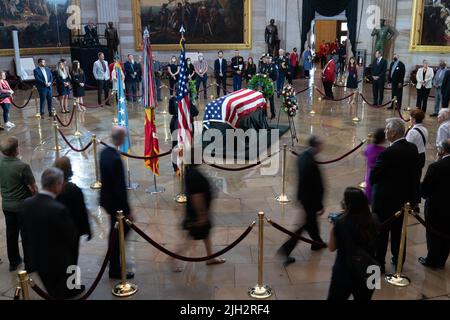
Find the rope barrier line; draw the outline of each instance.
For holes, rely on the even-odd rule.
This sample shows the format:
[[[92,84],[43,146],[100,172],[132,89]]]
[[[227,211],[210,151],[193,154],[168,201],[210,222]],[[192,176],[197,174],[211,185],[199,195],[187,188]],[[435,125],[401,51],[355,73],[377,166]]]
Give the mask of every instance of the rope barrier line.
[[[436,235],[437,236],[446,240],[450,240],[450,236],[435,229],[430,226],[429,225],[418,213],[414,212],[412,212],[412,214],[420,224],[422,224],[426,229],[428,231]]]
[[[411,83],[409,82],[404,84],[403,83],[402,88],[409,86]],[[392,87],[384,87],[384,90],[388,90],[392,91]]]
[[[297,92],[296,93],[295,95],[297,96],[298,95],[305,92],[310,89],[311,89],[311,87],[307,87]]]
[[[319,89],[320,88],[315,87],[316,91],[320,93],[318,94],[321,94],[324,99],[339,102],[337,101],[342,101],[347,99],[353,96],[354,95],[356,94],[353,92],[350,94],[344,97],[336,99],[335,98],[331,99],[328,97],[327,97],[325,93]]]
[[[127,219],[126,222],[130,227],[132,229],[137,233],[145,240],[157,249],[169,256],[176,259],[189,262],[201,262],[211,260],[220,256],[224,254],[232,249],[237,245],[245,238],[247,237],[252,230],[256,223],[255,220],[243,233],[243,234],[227,247],[209,256],[193,258],[194,257],[187,257],[179,255],[165,248],[159,244],[147,235],[139,228],[133,223]]]
[[[105,107],[106,104],[110,102],[113,97],[112,93],[104,102],[98,105],[88,105],[81,103],[79,103],[79,105],[84,107],[92,109],[94,108],[98,108]]]
[[[347,86],[345,85],[334,84],[333,86],[336,87],[343,88],[347,88]],[[358,80],[357,83],[360,83],[364,80],[360,79],[362,80]]]
[[[315,241],[304,237],[288,230],[270,219],[271,218],[267,218],[266,221],[276,229],[290,236],[298,239],[299,240],[303,241],[312,245],[324,245],[324,243],[322,242]]]
[[[168,155],[172,153],[173,149],[170,150],[164,153],[154,156],[140,156],[132,155],[128,153],[123,152],[119,152],[121,155],[130,158],[140,160],[151,160],[157,158],[163,157]],[[99,143],[107,147],[111,147],[108,144],[102,141]]]
[[[393,221],[403,215],[403,209],[394,214],[394,215],[387,219],[382,223],[379,226],[380,229],[383,229],[389,226]]]
[[[24,105],[20,106],[16,104],[15,105],[14,99],[11,99],[11,104],[18,109],[23,109],[28,106],[29,103],[32,97],[34,92],[34,87],[31,91],[29,96]]]
[[[58,115],[59,114],[55,114],[54,118],[57,120],[62,127],[69,127],[71,124],[74,118],[75,110],[76,106],[74,106],[72,110],[72,111],[69,122],[67,124],[63,123],[63,122]]]
[[[74,151],[79,153],[84,152],[91,146],[93,142],[91,141],[84,147],[83,147],[80,149],[74,147],[68,140],[60,129],[58,129],[58,131],[61,136],[65,142],[69,147],[71,149]]]
[[[364,102],[368,105],[373,108],[383,108],[389,105],[390,104],[392,104],[395,100],[393,99],[390,101],[384,104],[380,105],[376,105],[372,104],[366,99],[362,93],[360,93],[360,95]]]
[[[223,167],[218,165],[205,162],[203,163],[213,168],[226,171],[233,171],[237,172],[238,171],[242,171],[246,170],[251,169],[262,164],[261,160],[260,162],[259,160],[257,163],[243,167],[237,168],[229,168]]]
[[[353,153],[363,146],[367,141],[367,139],[361,141],[359,145],[358,145],[348,152],[341,156],[335,159],[327,161],[316,161],[316,163],[322,165],[334,163],[339,161],[345,158]],[[291,149],[290,148],[290,152],[295,156],[300,156],[298,153]]]
[[[405,122],[410,122],[411,120],[411,118],[407,119],[404,118],[402,112],[401,113],[401,108],[399,107],[397,102],[394,104],[396,104],[396,108],[398,112],[400,118]]]

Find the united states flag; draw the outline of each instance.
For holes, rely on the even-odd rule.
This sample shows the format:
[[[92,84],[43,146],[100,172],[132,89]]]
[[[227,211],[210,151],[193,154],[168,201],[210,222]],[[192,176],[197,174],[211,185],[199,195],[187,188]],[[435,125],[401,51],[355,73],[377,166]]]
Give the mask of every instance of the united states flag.
[[[191,120],[190,111],[190,107],[189,94],[187,84],[188,80],[187,73],[185,51],[185,41],[183,36],[181,42],[180,65],[180,73],[177,90],[178,112],[178,146],[182,148],[189,154],[188,152],[191,148],[193,131]],[[178,163],[180,159],[180,156],[184,156],[179,154]]]
[[[219,122],[226,123],[236,129],[241,118],[253,112],[259,108],[266,109],[267,107],[267,103],[262,93],[248,89],[242,89],[209,103],[205,109],[205,114],[203,123],[205,128],[209,129],[211,122]]]

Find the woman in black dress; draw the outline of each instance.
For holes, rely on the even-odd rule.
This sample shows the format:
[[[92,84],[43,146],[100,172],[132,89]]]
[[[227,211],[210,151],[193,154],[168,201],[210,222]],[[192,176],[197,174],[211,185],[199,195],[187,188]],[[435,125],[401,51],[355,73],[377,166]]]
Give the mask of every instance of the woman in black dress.
[[[169,91],[171,96],[173,96],[174,91],[176,91],[176,86],[178,81],[178,77],[180,72],[180,68],[177,62],[177,57],[173,56],[170,63],[167,68],[169,76]]]
[[[354,104],[356,100],[355,96],[357,93],[358,86],[358,82],[359,68],[354,57],[349,58],[348,70],[348,74],[346,86],[349,91],[354,94],[350,97],[349,104]]]
[[[210,230],[212,226],[210,210],[213,194],[211,186],[207,178],[199,169],[199,165],[191,165],[186,169],[185,180],[185,190],[187,198],[186,214],[182,224],[183,229],[187,231],[188,237],[193,240],[203,240],[206,248],[206,255],[209,256],[213,254],[212,249],[212,245],[210,237]],[[207,265],[221,264],[225,263],[225,259],[220,258],[217,258],[206,261]],[[189,251],[190,241],[184,241],[182,250],[177,251],[184,254]],[[178,265],[174,270],[176,272],[180,272],[184,269]],[[192,155],[194,154],[192,150]]]
[[[369,289],[367,283],[369,267],[378,265],[374,257],[379,226],[370,211],[368,200],[364,193],[361,189],[352,187],[345,190],[343,204],[344,214],[337,218],[334,226],[331,230],[328,248],[333,252],[337,249],[337,255],[333,268],[331,281],[328,296],[328,300],[346,300],[352,295],[355,300],[370,300],[375,289]]]
[[[85,95],[85,85],[86,79],[84,71],[81,69],[79,61],[75,60],[72,65],[72,70],[71,75],[72,81],[73,95],[76,103],[77,103],[79,112],[80,111],[86,111],[86,108],[83,106],[84,102],[83,98]]]
[[[64,62],[60,61],[58,64],[56,83],[61,110],[61,113],[69,113],[68,106],[68,99],[70,91],[70,86],[71,80],[69,75],[67,72]]]
[[[55,160],[54,167],[55,167],[63,171],[64,175],[64,184],[62,192],[58,195],[57,200],[66,206],[70,214],[77,229],[77,236],[73,248],[73,256],[74,258],[73,265],[78,265],[79,247],[79,241],[82,235],[87,235],[87,241],[91,240],[92,236],[87,210],[82,190],[76,185],[69,181],[73,175],[70,159],[66,157],[62,157]]]
[[[244,76],[247,82],[248,83],[256,73],[256,65],[254,62],[252,57],[249,57],[247,62],[245,66],[244,72]]]
[[[194,65],[192,63],[190,58],[187,58],[186,61],[187,65],[187,69],[188,79],[191,81],[196,81],[196,74]]]

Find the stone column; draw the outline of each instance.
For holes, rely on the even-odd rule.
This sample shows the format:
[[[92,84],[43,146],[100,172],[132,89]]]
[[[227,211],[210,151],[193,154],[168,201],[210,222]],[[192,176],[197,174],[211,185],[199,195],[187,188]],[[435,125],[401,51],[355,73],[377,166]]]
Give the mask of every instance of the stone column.
[[[97,15],[98,23],[107,23],[110,21],[114,22],[117,28],[117,25],[119,21],[119,4],[118,0],[96,0],[97,6]]]

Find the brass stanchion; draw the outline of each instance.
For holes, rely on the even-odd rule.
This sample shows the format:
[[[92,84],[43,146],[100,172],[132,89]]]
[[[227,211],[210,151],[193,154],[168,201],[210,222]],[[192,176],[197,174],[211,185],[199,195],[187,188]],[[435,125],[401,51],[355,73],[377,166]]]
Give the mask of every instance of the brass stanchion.
[[[118,227],[119,237],[120,255],[121,271],[121,282],[115,285],[112,291],[113,295],[120,297],[127,297],[132,295],[136,293],[138,289],[137,285],[132,283],[128,282],[126,278],[126,261],[125,248],[124,221],[125,217],[124,216],[123,211],[118,211],[117,214]]]
[[[40,110],[40,106],[38,104],[38,99],[36,95],[34,99],[35,101],[35,108],[36,112],[34,117],[37,118],[41,118]],[[32,90],[36,90],[36,88],[34,85]]]
[[[287,146],[285,143],[283,146],[283,154],[282,173],[282,191],[281,195],[277,196],[276,199],[279,203],[286,203],[290,201],[287,196],[286,192],[287,186]]]
[[[29,291],[28,284],[29,278],[27,272],[24,270],[18,272],[18,277],[22,295],[23,300],[30,300],[29,297]]]
[[[407,203],[402,210],[403,210],[403,221],[402,228],[400,245],[399,252],[397,260],[396,271],[394,274],[389,274],[385,276],[385,281],[394,286],[401,287],[407,287],[410,283],[410,279],[404,275],[402,275],[402,271],[404,262],[404,256],[406,255],[405,248],[407,232],[408,220],[408,216],[412,210],[410,203]]]
[[[359,91],[357,91],[353,94],[355,94],[355,98],[353,99],[357,100],[355,102],[355,117],[352,118],[352,121],[355,122],[359,122],[361,121],[359,117],[358,116],[359,97]]]
[[[184,160],[182,160],[180,167],[180,193],[175,197],[175,201],[178,203],[186,203],[187,201],[187,197],[185,193],[185,167]]]
[[[97,146],[98,142],[95,134],[92,135],[93,149],[94,159],[95,177],[95,181],[91,184],[90,188],[96,190],[100,189],[102,186],[102,185],[99,179],[99,172],[97,154]]]
[[[53,149],[56,153],[56,157],[59,158],[59,152],[61,149],[60,145],[59,147],[58,134],[58,126],[56,121],[53,121],[54,135],[54,147]]]
[[[54,106],[52,109],[52,116],[55,121],[56,119],[56,113],[57,115],[56,109]]]
[[[258,235],[258,283],[253,287],[249,289],[248,293],[250,297],[257,299],[266,299],[271,297],[273,293],[272,288],[268,285],[263,285],[263,270],[264,248],[264,212],[258,212],[258,228],[259,226]]]
[[[76,102],[75,101],[73,108],[76,109],[72,112],[74,112],[75,127],[75,131],[74,136],[78,138],[79,138],[83,135],[82,134],[79,130],[78,125],[78,112],[79,104]]]
[[[317,113],[314,110],[314,101],[315,89],[317,89],[317,88],[315,85],[314,88],[312,90],[312,104],[311,108],[312,108],[309,112],[310,115],[314,115]],[[322,98],[319,96],[318,100],[319,102],[322,101]]]
[[[408,88],[408,106],[404,109],[407,111],[411,111],[411,106],[410,108],[411,100],[411,90],[414,85],[411,81],[410,84],[410,86]]]

